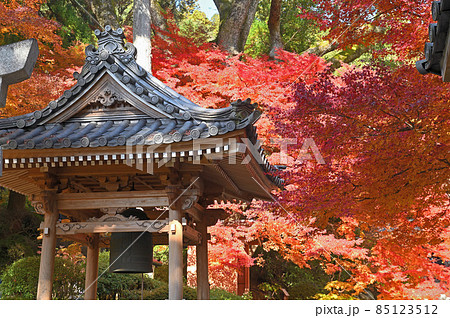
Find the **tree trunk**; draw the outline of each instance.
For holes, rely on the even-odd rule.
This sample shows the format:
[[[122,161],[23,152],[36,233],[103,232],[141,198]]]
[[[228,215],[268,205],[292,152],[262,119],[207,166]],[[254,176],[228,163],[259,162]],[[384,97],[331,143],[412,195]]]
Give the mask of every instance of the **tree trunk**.
[[[270,37],[270,48],[269,55],[271,59],[275,58],[277,48],[278,49],[283,49],[284,47],[282,41],[280,28],[281,16],[281,10],[282,0],[272,0],[271,3],[268,25]]]
[[[152,24],[151,15],[151,0],[134,0],[133,27],[133,43],[137,50],[137,55],[136,62],[148,72],[151,73],[151,22]]]
[[[23,212],[25,209],[26,197],[23,195],[14,191],[10,190],[9,195],[8,201],[7,210],[10,213],[14,213]]]
[[[219,32],[217,38],[217,44],[224,49],[233,54],[236,54],[243,51],[246,43],[249,32],[255,16],[259,0],[213,0],[219,12],[220,18],[220,23]]]
[[[151,14],[151,21],[153,25],[162,30],[167,31],[167,25],[166,20],[163,15],[162,13],[162,9],[160,5],[157,0],[151,0],[150,4]]]
[[[90,7],[91,11],[94,15],[97,21],[103,28],[107,25],[109,25],[115,29],[119,28],[118,22],[118,18],[116,14],[114,5],[113,1],[109,0],[86,0]]]
[[[373,48],[369,46],[360,46],[356,48],[355,52],[354,52],[346,57],[343,62],[348,64],[354,61]]]
[[[318,46],[311,48],[307,49],[309,50],[304,51],[309,54],[313,54],[318,56],[321,57],[326,54],[335,50],[339,47],[338,46],[336,43],[331,43],[331,44],[324,46]]]

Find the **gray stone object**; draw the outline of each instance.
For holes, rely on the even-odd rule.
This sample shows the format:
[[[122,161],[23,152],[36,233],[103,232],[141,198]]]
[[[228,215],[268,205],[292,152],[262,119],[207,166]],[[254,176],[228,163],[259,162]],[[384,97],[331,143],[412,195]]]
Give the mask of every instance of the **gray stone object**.
[[[38,43],[36,39],[28,39],[23,41],[18,42],[2,46],[0,46],[0,107],[5,107],[6,103],[7,91],[9,85],[21,82],[27,79],[31,76],[34,67],[39,53],[38,47]]]

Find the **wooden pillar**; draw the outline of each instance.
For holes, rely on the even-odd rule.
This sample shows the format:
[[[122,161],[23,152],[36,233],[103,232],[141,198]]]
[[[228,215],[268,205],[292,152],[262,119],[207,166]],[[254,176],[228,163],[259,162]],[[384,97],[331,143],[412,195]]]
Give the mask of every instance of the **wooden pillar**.
[[[196,257],[197,279],[197,300],[210,300],[210,290],[208,268],[208,247],[207,226],[205,222],[199,222],[196,227],[197,231],[199,231],[201,235],[201,243],[196,246]]]
[[[237,282],[238,284],[237,289],[237,293],[238,295],[242,295],[250,290],[250,267],[246,266],[242,266],[238,271],[238,275]],[[245,250],[248,255],[249,253],[249,247],[246,243],[245,248]]]
[[[85,287],[84,300],[95,300],[97,297],[97,283],[98,271],[99,249],[99,234],[93,234],[88,238],[87,257],[86,268]]]
[[[250,267],[244,266],[243,266],[238,270],[238,274],[237,283],[238,283],[237,290],[237,294],[239,295],[243,295],[244,293],[249,292],[250,282]]]
[[[41,255],[40,262],[39,276],[37,292],[37,300],[50,300],[52,295],[52,288],[55,256],[56,240],[56,225],[59,215],[56,208],[56,203],[54,194],[44,194],[42,203],[45,210],[44,215],[44,219],[43,234]]]
[[[181,205],[177,202],[178,200],[176,188],[172,187],[168,187],[167,190],[170,205],[169,210],[169,288],[169,300],[179,300],[183,299],[183,237],[182,218]]]

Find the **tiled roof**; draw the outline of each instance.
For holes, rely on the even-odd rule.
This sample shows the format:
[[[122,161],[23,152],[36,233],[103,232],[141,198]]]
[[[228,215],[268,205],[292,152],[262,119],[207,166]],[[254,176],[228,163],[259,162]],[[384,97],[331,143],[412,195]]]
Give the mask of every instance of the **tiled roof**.
[[[40,125],[26,129],[8,129],[0,130],[0,143],[3,149],[24,149],[65,148],[96,147],[107,146],[111,147],[129,144],[143,143],[147,145],[168,143],[193,140],[212,136],[221,135],[240,127],[231,126],[224,123],[214,123],[196,122],[195,120],[183,121],[172,119],[127,119],[115,121],[111,120],[91,122],[79,122],[55,123],[44,125]]]
[[[148,111],[151,117],[176,119],[182,121],[192,120],[193,124],[205,122],[208,127],[219,121],[219,126],[228,125],[228,130],[240,129],[244,123],[249,124],[255,122],[261,114],[256,110],[257,104],[252,104],[250,100],[232,102],[230,106],[222,109],[206,109],[194,103],[167,86],[139,66],[135,61],[136,49],[131,43],[125,43],[122,29],[112,30],[108,25],[103,32],[96,30],[96,34],[98,38],[98,48],[96,49],[91,45],[86,48],[86,58],[85,63],[80,74],[74,72],[74,78],[78,81],[73,87],[67,90],[56,100],[52,101],[42,110],[38,110],[30,114],[8,118],[0,120],[0,129],[6,129],[34,127],[49,122],[67,109],[82,96],[106,73],[137,99],[140,103],[140,108]]]
[[[230,106],[222,109],[209,109],[203,108],[177,93],[139,66],[135,61],[136,49],[131,43],[125,43],[122,29],[112,30],[108,25],[103,32],[96,30],[95,34],[98,38],[98,48],[91,45],[86,48],[86,60],[81,72],[73,74],[77,82],[72,88],[65,91],[58,99],[51,102],[44,109],[28,114],[4,119],[0,119],[0,146],[4,149],[28,149],[100,147],[112,147],[137,143],[151,145],[186,141],[222,135],[232,131],[246,128],[247,134],[255,143],[257,136],[253,125],[262,114],[256,109],[258,104],[252,104],[249,99],[232,102]],[[266,172],[274,171],[262,154],[260,149],[263,159],[262,169]],[[270,178],[277,184],[281,180]]]

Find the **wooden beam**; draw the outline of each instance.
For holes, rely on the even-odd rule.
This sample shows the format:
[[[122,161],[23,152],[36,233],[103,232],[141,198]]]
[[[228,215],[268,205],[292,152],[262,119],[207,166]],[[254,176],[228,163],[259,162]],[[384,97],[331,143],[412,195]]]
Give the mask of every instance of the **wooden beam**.
[[[225,210],[221,209],[205,209],[204,207],[197,203],[195,203],[191,208],[187,209],[186,210],[187,213],[192,216],[195,221],[200,222],[205,222],[207,226],[211,226],[216,224],[217,220],[222,219],[226,219],[229,215]]]
[[[118,198],[130,198],[153,197],[160,197],[162,196],[168,198],[164,190],[149,190],[147,191],[128,191],[106,192],[102,192],[80,193],[66,193],[58,194],[57,197],[58,200],[64,199],[65,200],[73,199],[74,200],[82,200],[84,197],[84,200],[93,200],[101,198],[111,199]]]
[[[199,244],[201,241],[201,234],[197,231],[190,227],[191,226],[184,225],[183,228],[183,238],[184,238],[192,244]]]
[[[168,219],[164,220],[135,220],[131,221],[89,222],[80,222],[58,223],[56,225],[56,235],[60,236],[65,235],[100,233],[129,232],[168,232]],[[41,227],[43,227],[44,223],[41,223]]]
[[[148,220],[126,221],[98,222],[81,222],[59,223],[56,224],[56,235],[62,237],[73,236],[79,234],[107,233],[126,232],[140,232],[161,233],[165,233],[169,232],[169,223],[168,218],[164,220]],[[188,245],[194,245],[199,244],[201,240],[201,236],[199,232],[191,227],[186,225],[182,226],[183,233],[183,237]],[[41,223],[41,231],[45,223]],[[86,244],[85,240],[81,242]]]
[[[152,185],[149,184],[140,178],[141,177],[136,176],[135,175],[134,180],[136,180],[147,187],[152,190],[154,189]]]
[[[148,191],[129,191],[107,192],[75,193],[65,193],[57,195],[57,204],[59,210],[94,209],[97,209],[115,207],[145,207],[168,206],[169,202],[167,196],[163,190],[152,190]]]
[[[203,218],[203,212],[200,211],[194,206],[185,210],[195,221],[201,221]]]
[[[86,193],[93,192],[87,187],[86,187],[79,183],[72,180],[71,179],[70,183],[73,187]]]
[[[52,172],[60,177],[79,176],[113,176],[134,175],[143,172],[135,168],[124,164],[118,164],[114,165],[114,169],[107,165],[97,166],[88,165],[84,166],[80,164],[77,166],[73,165],[69,166],[57,167],[52,168]],[[39,174],[39,170],[31,169],[29,174],[32,175]]]

